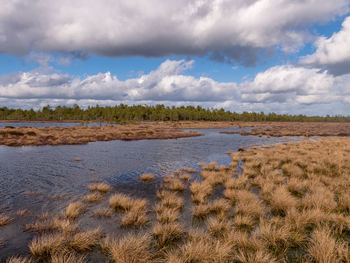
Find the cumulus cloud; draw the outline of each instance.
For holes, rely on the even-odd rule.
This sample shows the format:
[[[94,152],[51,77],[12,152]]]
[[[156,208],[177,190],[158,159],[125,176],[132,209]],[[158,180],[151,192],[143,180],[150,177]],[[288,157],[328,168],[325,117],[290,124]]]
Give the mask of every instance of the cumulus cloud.
[[[301,64],[327,68],[329,72],[335,75],[340,75],[350,73],[350,17],[348,17],[343,21],[342,27],[340,31],[335,33],[329,38],[324,37],[320,37],[315,43],[316,49],[315,53],[306,56],[301,59]]]
[[[25,54],[32,50],[61,52],[83,57],[92,54],[107,56],[164,56],[172,54],[207,55],[216,60],[229,62],[237,61],[245,65],[253,65],[260,56],[268,56],[277,46],[288,52],[296,50],[310,37],[304,27],[317,22],[328,21],[336,16],[346,14],[349,10],[349,0],[322,1],[306,0],[280,0],[276,1],[264,0],[196,0],[192,1],[182,0],[174,1],[152,0],[147,1],[139,0],[132,1],[122,0],[76,0],[20,1],[10,0],[1,2],[0,17],[0,53]]]
[[[332,89],[334,86],[336,79],[331,75],[326,72],[320,72],[319,69],[312,69],[287,65],[282,66],[276,66],[271,68],[264,72],[258,74],[252,82],[246,82],[241,85],[244,89],[242,92],[242,97],[245,102],[277,102],[282,103],[295,101],[301,104],[315,104],[325,103],[337,99],[337,96],[333,96]]]
[[[185,71],[193,66],[194,61],[177,60],[166,60],[155,70],[136,78],[129,79],[122,81],[110,73],[101,73],[81,79],[64,74],[54,73],[43,73],[36,71],[30,72],[14,73],[0,77],[0,104],[14,107],[40,107],[47,104],[55,106],[60,105],[71,105],[77,103],[83,106],[99,104],[104,105],[112,105],[121,103],[134,104],[152,104],[163,103],[169,105],[185,105],[194,104],[206,107],[223,107],[234,111],[255,110],[272,111],[294,113],[302,113],[325,114],[330,113],[349,114],[350,92],[350,75],[335,77],[324,71],[292,65],[276,66],[258,74],[254,79],[240,83],[230,82],[219,82],[207,77],[195,77],[186,75]]]

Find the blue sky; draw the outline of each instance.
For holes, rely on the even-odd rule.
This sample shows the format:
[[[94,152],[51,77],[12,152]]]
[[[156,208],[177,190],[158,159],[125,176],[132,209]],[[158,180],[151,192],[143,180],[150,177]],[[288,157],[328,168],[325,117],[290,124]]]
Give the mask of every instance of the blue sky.
[[[129,2],[124,0],[76,1],[73,5],[69,0],[58,1],[8,1],[0,12],[0,106],[32,108],[39,108],[47,104],[55,106],[78,104],[84,107],[90,105],[110,105],[122,103],[135,104],[200,105],[206,107],[218,107],[238,111],[258,111],[314,115],[337,114],[350,115],[350,35],[349,0],[321,1],[308,0],[302,1],[282,0],[276,3],[266,0],[236,1],[180,1],[173,3],[158,0]]]

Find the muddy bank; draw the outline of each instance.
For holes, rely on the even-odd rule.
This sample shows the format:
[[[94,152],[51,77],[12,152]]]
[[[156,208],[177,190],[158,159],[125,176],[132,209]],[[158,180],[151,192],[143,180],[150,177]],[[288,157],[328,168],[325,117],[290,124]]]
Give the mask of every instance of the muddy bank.
[[[78,126],[74,127],[62,127],[40,128],[29,127],[23,128],[5,127],[4,129],[0,129],[0,145],[13,146],[24,146],[31,145],[35,146],[46,145],[61,145],[84,144],[91,142],[100,141],[123,140],[128,140],[161,139],[174,139],[179,138],[201,136],[201,134],[197,132],[186,132],[181,130],[168,128],[156,124],[152,125],[129,125],[113,127],[82,127]]]
[[[222,131],[219,133],[228,134],[253,135],[257,136],[261,136],[263,135],[276,137],[287,136],[346,136],[350,136],[350,123],[316,123],[294,122],[285,122],[251,123],[239,123],[240,127],[255,127],[250,130],[234,131]]]

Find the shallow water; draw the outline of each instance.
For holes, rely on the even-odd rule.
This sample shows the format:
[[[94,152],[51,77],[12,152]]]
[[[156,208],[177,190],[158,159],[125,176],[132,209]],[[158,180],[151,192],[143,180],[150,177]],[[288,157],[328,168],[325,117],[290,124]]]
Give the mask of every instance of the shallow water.
[[[113,185],[114,191],[123,192],[142,197],[147,197],[151,203],[155,201],[155,190],[159,185],[160,180],[146,184],[138,180],[139,175],[146,172],[152,172],[159,178],[185,166],[197,168],[198,162],[207,162],[216,161],[220,164],[229,164],[231,159],[225,152],[230,151],[237,151],[240,146],[245,146],[269,144],[290,140],[296,138],[273,138],[250,136],[243,136],[235,134],[220,134],[218,129],[197,130],[206,135],[199,137],[163,140],[118,141],[96,142],[85,145],[48,146],[34,147],[30,146],[20,147],[12,147],[0,146],[0,212],[11,216],[15,219],[15,223],[0,228],[0,239],[5,240],[5,247],[0,248],[0,260],[17,253],[25,254],[27,250],[27,243],[32,237],[34,233],[23,232],[23,225],[34,219],[30,214],[20,218],[14,213],[21,209],[27,209],[36,214],[47,212],[54,214],[63,210],[67,203],[79,199],[88,192],[87,187],[91,181],[103,181]],[[81,221],[88,226],[97,223],[85,218]],[[112,221],[116,224],[112,219],[105,220],[109,226]],[[73,161],[77,157],[82,161]]]

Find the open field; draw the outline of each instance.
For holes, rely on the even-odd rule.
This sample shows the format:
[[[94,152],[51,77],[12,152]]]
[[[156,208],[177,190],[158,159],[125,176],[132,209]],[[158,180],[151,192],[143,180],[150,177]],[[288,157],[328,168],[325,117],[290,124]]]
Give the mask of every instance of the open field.
[[[37,146],[42,145],[58,145],[81,144],[85,144],[89,142],[117,140],[131,140],[154,139],[173,139],[178,138],[199,136],[202,134],[195,132],[186,132],[176,129],[172,129],[163,125],[158,125],[129,125],[110,127],[111,126],[95,127],[84,127],[78,126],[61,128],[63,127],[41,128],[13,128],[9,127],[0,129],[0,145],[14,146],[33,145]]]
[[[231,153],[232,161],[229,166],[219,166],[215,163],[200,163],[201,171],[196,171],[185,168],[165,177],[154,194],[156,202],[143,198],[113,191],[108,185],[93,183],[87,187],[86,194],[96,193],[98,202],[92,202],[84,196],[79,200],[70,204],[58,215],[45,215],[38,217],[34,223],[25,225],[27,230],[38,234],[28,243],[29,256],[17,259],[13,258],[8,262],[87,262],[98,255],[99,262],[218,262],[350,262],[350,198],[349,194],[350,178],[350,138],[330,138],[317,141],[308,140],[298,143],[288,143],[258,148],[254,147],[243,152]],[[108,218],[122,229],[121,233],[106,230],[104,218]],[[91,215],[101,223],[84,229],[84,217]],[[1,218],[10,218],[7,214]],[[18,219],[14,218],[9,224]]]
[[[316,122],[242,122],[238,123],[238,127],[254,127],[248,131],[223,131],[220,133],[230,134],[251,135],[255,135],[262,136],[262,135],[279,137],[284,136],[350,136],[350,123]]]

